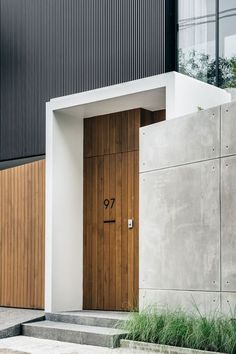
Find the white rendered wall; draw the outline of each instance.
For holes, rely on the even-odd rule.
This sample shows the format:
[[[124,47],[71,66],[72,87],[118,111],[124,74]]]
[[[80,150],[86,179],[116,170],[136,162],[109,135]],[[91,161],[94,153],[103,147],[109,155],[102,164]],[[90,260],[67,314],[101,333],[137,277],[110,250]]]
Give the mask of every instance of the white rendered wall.
[[[67,310],[78,310],[82,309],[82,291],[83,237],[83,120],[79,120],[73,117],[68,117],[51,111],[49,103],[47,109],[47,134],[46,157],[46,171],[47,175],[46,194],[46,261],[45,308],[46,312],[50,312]]]
[[[199,107],[205,110],[212,107],[226,103],[231,101],[231,95],[227,92],[219,88],[200,81],[179,73],[175,73],[174,86],[170,88],[170,93],[167,93],[167,104],[171,107],[169,112],[168,119],[170,119],[197,112]]]
[[[232,102],[233,101],[236,100],[236,88],[226,88],[226,90],[225,88],[226,92],[230,93],[231,97]]]

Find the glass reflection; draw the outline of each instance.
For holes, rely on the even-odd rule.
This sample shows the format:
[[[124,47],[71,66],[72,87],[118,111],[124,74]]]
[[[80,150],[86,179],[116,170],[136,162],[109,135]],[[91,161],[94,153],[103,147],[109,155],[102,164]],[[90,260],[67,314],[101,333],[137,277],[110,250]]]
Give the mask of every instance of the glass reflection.
[[[236,0],[220,0],[219,5],[219,86],[224,87],[236,87]]]
[[[212,84],[216,84],[216,62],[215,51],[216,15],[216,4],[215,0],[179,0],[179,7],[178,11],[179,15],[179,30],[178,45],[179,49],[178,54],[179,71],[182,73],[198,79]]]

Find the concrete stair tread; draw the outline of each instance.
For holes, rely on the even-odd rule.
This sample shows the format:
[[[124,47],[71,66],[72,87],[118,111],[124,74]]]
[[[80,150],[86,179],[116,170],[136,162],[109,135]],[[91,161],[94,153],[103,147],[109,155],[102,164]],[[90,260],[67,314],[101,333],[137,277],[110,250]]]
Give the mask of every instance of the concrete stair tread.
[[[85,317],[89,317],[104,318],[118,320],[123,320],[127,319],[130,313],[126,312],[120,312],[102,311],[96,311],[85,310],[81,311],[77,311],[61,312],[55,312],[55,314],[62,315],[68,315]]]
[[[102,335],[103,334],[107,336],[116,336],[123,335],[127,334],[127,332],[123,330],[114,328],[102,327],[94,326],[90,326],[74,324],[62,322],[58,322],[50,321],[44,320],[46,321],[41,321],[32,323],[24,324],[23,326],[29,327],[48,328],[67,330],[78,332],[89,333],[98,334]]]
[[[118,323],[124,322],[128,317],[129,313],[119,313],[104,311],[72,311],[70,312],[63,312],[45,313],[46,320],[55,322],[59,322],[68,323],[87,326],[95,326],[108,328],[117,328]]]
[[[123,330],[116,328],[96,326],[80,324],[64,322],[58,322],[50,320],[45,320],[45,321],[23,324],[23,335],[39,338],[55,340],[66,342],[99,346],[113,348],[118,346],[121,338],[124,338],[127,332]]]

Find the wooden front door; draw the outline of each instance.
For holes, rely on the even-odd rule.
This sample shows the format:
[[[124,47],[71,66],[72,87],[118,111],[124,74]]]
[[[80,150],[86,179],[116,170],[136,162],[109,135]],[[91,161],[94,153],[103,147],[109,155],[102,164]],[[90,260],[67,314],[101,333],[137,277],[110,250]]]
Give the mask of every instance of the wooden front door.
[[[83,305],[84,309],[119,310],[130,310],[138,308],[138,237],[139,223],[138,219],[139,201],[139,168],[138,164],[139,158],[139,127],[147,122],[152,123],[156,118],[149,112],[140,109],[136,109],[131,111],[121,112],[104,116],[89,118],[84,120],[84,250]]]

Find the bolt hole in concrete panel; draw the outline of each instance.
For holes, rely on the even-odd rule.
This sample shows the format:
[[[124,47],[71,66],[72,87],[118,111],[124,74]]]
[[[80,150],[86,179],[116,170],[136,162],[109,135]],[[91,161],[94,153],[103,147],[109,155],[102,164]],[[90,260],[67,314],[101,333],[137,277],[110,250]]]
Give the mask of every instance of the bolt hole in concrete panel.
[[[236,106],[236,102],[232,102],[221,106],[221,140],[222,138],[221,145],[221,152],[222,156],[223,156],[231,154],[236,154]]]
[[[222,313],[230,317],[232,317],[235,319],[236,300],[236,292],[227,292],[223,293],[225,292],[221,293],[221,307]]]
[[[141,128],[140,141],[140,166],[141,172],[168,167],[219,157],[220,151],[220,136],[219,132],[220,126],[220,107],[217,107],[186,116],[170,120],[165,121]],[[212,119],[212,112],[216,116]]]
[[[172,168],[143,173],[146,180],[144,184],[141,178],[140,227],[140,288],[167,289],[215,291],[219,290],[219,279],[220,273],[219,266],[220,244],[219,189],[219,160],[196,163]]]
[[[223,290],[230,291],[236,291],[236,156],[231,156],[222,159],[222,169],[221,173],[222,179],[221,202],[221,208],[222,212],[221,221],[222,233],[221,231],[222,243],[222,286]]]
[[[155,305],[159,308],[164,308],[168,307],[170,309],[176,310],[176,308],[181,308],[188,311],[192,313],[199,313],[198,310],[203,315],[216,313],[220,307],[220,293],[216,292],[185,291],[164,290],[148,289],[140,289],[140,295],[139,299],[140,303],[140,308],[145,308],[151,304]]]

